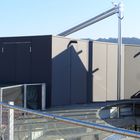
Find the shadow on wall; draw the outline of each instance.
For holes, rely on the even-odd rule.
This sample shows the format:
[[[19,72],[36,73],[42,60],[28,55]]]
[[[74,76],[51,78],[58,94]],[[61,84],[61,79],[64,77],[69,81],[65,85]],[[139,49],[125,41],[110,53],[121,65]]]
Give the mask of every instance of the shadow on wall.
[[[52,59],[52,106],[57,106],[74,104],[78,104],[87,103],[88,99],[88,93],[90,92],[88,89],[88,83],[87,81],[91,80],[88,78],[88,74],[89,74],[86,68],[83,63],[83,59],[88,59],[88,54],[87,56],[86,54],[87,58],[83,58],[84,55],[80,55],[85,52],[84,51],[82,48],[82,46],[78,47],[78,45],[77,41],[71,41],[68,45],[66,50],[65,50],[61,53]]]

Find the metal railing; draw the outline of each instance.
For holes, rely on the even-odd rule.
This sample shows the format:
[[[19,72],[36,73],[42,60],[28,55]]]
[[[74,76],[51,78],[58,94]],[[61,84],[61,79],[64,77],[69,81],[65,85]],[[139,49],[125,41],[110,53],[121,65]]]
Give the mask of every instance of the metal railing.
[[[17,127],[15,134],[16,133],[17,136],[19,132],[20,134],[20,135],[26,132],[26,136],[27,138],[27,133],[29,133],[29,128],[31,129],[31,133],[30,136],[34,134],[35,135],[39,134],[48,137],[49,134],[52,137],[49,139],[60,139],[70,137],[68,134],[71,132],[72,133],[71,136],[72,137],[74,136],[74,132],[76,132],[75,136],[79,135],[77,136],[85,137],[85,133],[87,135],[94,135],[95,138],[98,134],[98,137],[102,137],[99,139],[103,139],[109,136],[113,133],[117,135],[121,135],[127,137],[136,138],[140,138],[140,132],[133,131],[120,128],[113,127],[109,126],[105,126],[103,125],[90,122],[87,122],[75,119],[68,118],[56,115],[43,112],[35,111],[36,110],[27,109],[20,107],[0,102],[0,104],[2,107],[3,111],[13,109],[15,113],[16,112],[18,111],[19,112],[14,114],[15,118],[14,124],[17,125],[13,127],[15,128]],[[1,132],[3,131],[2,126],[4,126],[4,123],[2,123],[1,126]],[[30,127],[28,127],[28,128],[23,125],[30,124]],[[30,137],[31,140],[36,139],[32,137],[34,136]],[[7,121],[6,123],[7,128],[10,129],[8,126]],[[43,122],[39,122],[43,120],[46,120]],[[22,129],[21,128],[22,125],[23,126]],[[21,129],[21,131],[19,131],[19,130]],[[7,118],[9,117],[4,117]],[[20,126],[20,129],[19,128],[18,128]],[[41,126],[43,127],[38,127]],[[32,124],[32,128],[31,126]],[[52,127],[53,125],[53,129]],[[48,131],[49,129],[49,133]],[[38,134],[37,132],[38,130]],[[96,135],[95,133],[96,131]],[[46,134],[47,132],[47,136]],[[57,133],[57,137],[56,135]]]
[[[36,98],[36,101],[38,97],[37,92],[42,96],[40,98],[41,102],[39,106],[40,106],[39,108],[43,110],[46,108],[46,104],[44,103],[46,103],[45,98],[46,100],[46,84],[44,83],[33,83],[31,84],[26,84],[16,85],[12,85],[8,86],[0,87],[0,101],[3,102],[8,102],[9,100],[14,101],[15,105],[25,107],[23,108],[28,108],[28,106],[32,109],[33,109],[33,105],[31,105],[31,104],[31,99],[35,98]],[[40,87],[40,91],[37,90],[38,86]],[[30,95],[32,97],[29,97]],[[36,103],[37,105],[37,100]],[[29,99],[27,98],[31,98]],[[30,100],[29,102],[28,100],[29,100]],[[30,105],[29,105],[27,104],[30,104]],[[34,102],[35,104],[35,101]]]

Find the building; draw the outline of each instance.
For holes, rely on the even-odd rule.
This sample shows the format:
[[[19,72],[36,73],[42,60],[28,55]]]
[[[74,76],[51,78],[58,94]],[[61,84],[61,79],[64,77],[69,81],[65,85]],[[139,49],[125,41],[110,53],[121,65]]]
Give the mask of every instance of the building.
[[[78,40],[56,36],[47,35],[45,36],[12,37],[0,38],[0,63],[1,67],[0,72],[0,81],[1,87],[4,85],[11,85],[28,84],[28,85],[40,83],[44,83],[46,86],[45,94],[41,94],[42,88],[38,87],[33,91],[37,93],[36,99],[32,97],[32,102],[39,102],[38,107],[45,100],[45,107],[60,106],[75,104],[84,104],[93,102],[104,101],[108,101],[117,100],[117,44],[85,40]],[[139,58],[139,46],[134,46],[124,45],[122,52],[122,66],[121,77],[122,75],[121,84],[121,99],[130,99],[134,94],[139,93],[139,89],[140,81],[139,77],[140,73]],[[34,90],[31,88],[27,94],[27,98],[31,98],[30,92]],[[25,99],[23,96],[22,98],[23,102]],[[19,90],[20,93],[23,90]]]

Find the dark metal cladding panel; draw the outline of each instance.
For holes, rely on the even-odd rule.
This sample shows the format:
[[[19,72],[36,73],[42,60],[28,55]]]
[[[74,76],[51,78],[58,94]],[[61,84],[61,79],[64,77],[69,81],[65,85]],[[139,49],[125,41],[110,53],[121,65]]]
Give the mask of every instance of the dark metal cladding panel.
[[[29,65],[29,61],[27,61],[28,57],[27,58],[28,54],[25,52],[26,48],[26,44],[31,43],[31,38],[29,37],[4,37],[6,38],[1,38],[1,44],[2,48],[1,50],[2,54],[2,58],[0,62],[3,66],[3,70],[0,71],[2,76],[0,82],[7,84],[7,83],[12,84],[27,83],[31,82],[30,78],[29,77],[29,71],[28,69]]]
[[[71,46],[70,49],[70,79],[71,81],[70,86],[71,94],[70,92],[71,96],[71,100],[70,102],[71,104],[84,103],[86,102],[86,89],[87,89],[86,87],[87,71],[84,66],[77,52],[78,52],[78,49],[76,45],[75,46]]]
[[[16,81],[19,83],[30,83],[31,81],[31,43],[24,43],[22,42],[16,45]]]
[[[9,83],[13,83],[15,80],[15,56],[16,49],[15,45],[11,45],[2,43],[0,49],[0,68],[1,66],[0,71],[0,83],[2,84]]]
[[[51,69],[51,38],[49,37],[33,37],[32,40],[32,50],[31,54],[32,58],[32,81],[35,82],[49,82],[51,70],[50,67]]]
[[[52,68],[51,59],[51,44],[52,36],[42,36],[38,37],[33,37],[32,40],[32,54],[31,52],[32,57],[31,64],[32,62],[31,66],[32,64],[32,69],[31,74],[32,82],[37,82],[35,83],[40,82],[40,83],[42,82],[46,83],[46,89],[47,93],[46,100],[47,106],[50,106],[51,102],[51,69],[52,71],[51,66]]]
[[[12,37],[0,38],[0,67],[1,65],[0,72],[0,84],[11,84],[30,83],[46,83],[46,92],[47,90],[46,101],[47,106],[48,108],[51,104],[51,40],[52,36],[50,35],[46,35],[48,36],[39,36],[19,37]]]

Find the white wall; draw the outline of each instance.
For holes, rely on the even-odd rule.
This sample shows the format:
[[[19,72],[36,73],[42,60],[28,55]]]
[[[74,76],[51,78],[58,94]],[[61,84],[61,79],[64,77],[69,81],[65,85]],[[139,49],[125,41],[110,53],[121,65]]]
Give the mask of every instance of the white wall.
[[[116,100],[117,98],[117,45],[112,43],[100,42],[98,42],[94,41],[93,46],[93,70],[97,68],[99,68],[99,70],[97,72],[93,73],[93,101],[99,101]]]
[[[93,101],[106,101],[107,84],[106,82],[107,74],[106,76],[107,71],[105,70],[107,70],[106,65],[107,67],[107,45],[106,43],[94,42],[93,45],[93,71],[97,68],[99,68],[99,70],[94,73],[93,74]]]
[[[87,101],[87,80],[88,62],[88,41],[78,40],[77,39],[77,43],[73,43],[69,46],[68,47],[69,42],[73,39],[63,38],[65,37],[54,36],[56,37],[52,37],[52,105],[56,106],[59,105],[65,105],[82,103],[86,103]]]
[[[134,58],[134,54],[135,55],[140,52],[140,46],[125,45],[125,49],[124,66],[124,99],[128,99],[134,94],[140,90],[140,55],[138,55],[138,56]]]

